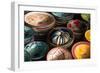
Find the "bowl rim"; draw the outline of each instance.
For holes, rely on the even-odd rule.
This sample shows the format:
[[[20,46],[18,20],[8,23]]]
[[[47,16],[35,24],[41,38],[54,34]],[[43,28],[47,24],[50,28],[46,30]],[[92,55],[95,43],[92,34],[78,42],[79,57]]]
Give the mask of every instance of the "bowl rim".
[[[34,27],[41,28],[45,28],[55,24],[56,22],[56,20],[54,16],[46,12],[28,12],[28,13],[24,15],[24,21],[29,25],[34,28]],[[29,24],[26,20],[27,17],[33,14],[37,14],[37,13],[46,15],[50,16],[53,20],[52,23],[48,24],[50,25],[44,26],[35,26],[31,24]]]

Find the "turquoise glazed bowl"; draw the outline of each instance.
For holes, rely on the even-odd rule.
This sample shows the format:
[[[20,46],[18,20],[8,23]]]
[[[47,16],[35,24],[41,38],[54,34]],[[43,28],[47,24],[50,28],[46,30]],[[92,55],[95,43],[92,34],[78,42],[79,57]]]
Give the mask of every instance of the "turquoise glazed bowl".
[[[34,40],[33,31],[30,27],[26,26],[24,26],[24,43],[25,45]]]
[[[25,50],[30,54],[31,60],[38,60],[44,57],[46,54],[48,50],[48,46],[45,42],[39,41],[35,41],[33,42],[32,42],[26,45]]]
[[[25,49],[24,52],[24,60],[25,62],[30,61],[31,61],[30,55]]]
[[[66,23],[74,17],[74,14],[70,13],[66,13],[58,12],[52,12],[52,13],[55,17],[57,22],[63,24],[65,24]]]

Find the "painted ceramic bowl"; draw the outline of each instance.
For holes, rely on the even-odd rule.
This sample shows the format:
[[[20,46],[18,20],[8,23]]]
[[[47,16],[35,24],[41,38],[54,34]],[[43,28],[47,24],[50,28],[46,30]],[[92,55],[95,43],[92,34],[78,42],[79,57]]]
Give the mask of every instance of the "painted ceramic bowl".
[[[74,44],[72,48],[72,54],[75,59],[85,59],[90,58],[90,43],[88,42],[79,42],[75,44]]]
[[[25,50],[24,51],[24,60],[25,62],[30,61],[31,61],[31,58],[29,53]]]
[[[33,42],[32,42],[26,45],[25,50],[30,54],[31,60],[38,60],[44,57],[46,54],[48,50],[48,46],[45,42],[39,41],[35,41]]]
[[[90,20],[90,14],[81,14],[81,16],[85,21],[89,22]]]
[[[54,60],[61,60],[72,59],[72,57],[71,53],[67,50],[64,50],[66,49],[59,47],[57,47],[52,49],[48,52],[47,57],[48,62],[49,61]]]
[[[55,17],[57,22],[63,24],[64,24],[70,20],[74,17],[74,14],[70,13],[66,13],[58,12],[52,12],[52,13]]]
[[[51,15],[51,14],[44,12],[30,12],[26,14],[25,15],[25,21],[27,24],[32,26],[35,31],[39,32],[46,31],[52,28],[55,24],[55,20],[54,16]]]
[[[72,31],[64,27],[57,27],[53,29],[49,32],[48,36],[48,40],[49,44],[53,46],[54,47],[56,47],[60,46],[66,48],[70,47],[72,44],[74,40],[74,37]]]
[[[76,19],[74,20],[72,20],[68,22],[67,27],[69,29],[72,31],[75,37],[75,39],[81,39],[82,35],[83,37],[85,32],[88,28],[89,30],[89,28],[88,24],[80,20]]]
[[[32,28],[28,27],[29,26],[24,26],[24,43],[25,45],[34,40],[34,37]]]
[[[85,36],[86,40],[90,41],[90,30],[88,30],[85,32]]]

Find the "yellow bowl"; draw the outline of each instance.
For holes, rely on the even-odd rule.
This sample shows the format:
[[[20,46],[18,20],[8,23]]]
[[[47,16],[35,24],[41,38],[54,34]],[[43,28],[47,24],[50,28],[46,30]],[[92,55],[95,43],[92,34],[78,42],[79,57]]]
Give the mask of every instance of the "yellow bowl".
[[[88,30],[85,32],[85,36],[86,40],[90,41],[90,30]]]
[[[75,59],[83,59],[90,58],[90,43],[88,42],[79,42],[75,44],[74,45],[72,48],[72,54]]]

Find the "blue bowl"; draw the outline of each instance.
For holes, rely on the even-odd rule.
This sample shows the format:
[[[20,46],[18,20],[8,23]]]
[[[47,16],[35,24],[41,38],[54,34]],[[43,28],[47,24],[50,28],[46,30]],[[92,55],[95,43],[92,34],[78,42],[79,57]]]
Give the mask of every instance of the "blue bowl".
[[[60,23],[66,24],[64,23],[66,23],[74,17],[74,14],[70,13],[66,13],[58,12],[52,12],[52,13],[55,17],[57,22]]]
[[[48,50],[48,46],[45,42],[39,41],[35,41],[33,42],[32,42],[26,45],[25,50],[30,54],[31,60],[38,60],[44,57],[46,54]]]
[[[34,34],[33,36],[34,33],[32,29],[33,28],[27,27],[29,26],[24,26],[24,43],[25,45],[34,40]]]

